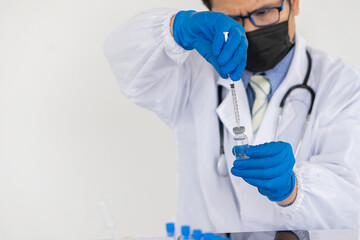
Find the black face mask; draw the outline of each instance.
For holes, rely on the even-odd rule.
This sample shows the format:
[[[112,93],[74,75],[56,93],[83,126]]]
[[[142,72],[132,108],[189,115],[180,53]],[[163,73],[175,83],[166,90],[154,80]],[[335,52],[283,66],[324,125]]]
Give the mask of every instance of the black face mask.
[[[248,41],[247,62],[246,69],[252,72],[264,72],[275,67],[287,54],[291,49],[294,45],[294,43],[290,42],[288,30],[288,21],[287,21],[271,26],[263,28],[251,32],[245,33]]]

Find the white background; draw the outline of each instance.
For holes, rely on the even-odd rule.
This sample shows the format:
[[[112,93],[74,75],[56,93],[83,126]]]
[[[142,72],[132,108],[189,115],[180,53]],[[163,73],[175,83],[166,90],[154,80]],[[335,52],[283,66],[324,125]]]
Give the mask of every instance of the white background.
[[[164,234],[164,223],[171,220],[175,210],[175,149],[171,130],[152,113],[133,104],[122,95],[102,52],[103,42],[107,33],[130,17],[142,10],[158,7],[205,10],[200,0],[135,0],[131,1],[119,0],[0,0],[0,197],[0,240],[26,239],[37,240],[49,239],[56,240],[105,239],[111,236],[103,220],[97,202],[104,200],[109,204],[119,236],[158,236]],[[309,44],[341,58],[360,69],[360,49],[359,45],[360,31],[360,0],[321,0],[311,1],[301,1],[301,12],[297,20],[297,31],[308,39]]]

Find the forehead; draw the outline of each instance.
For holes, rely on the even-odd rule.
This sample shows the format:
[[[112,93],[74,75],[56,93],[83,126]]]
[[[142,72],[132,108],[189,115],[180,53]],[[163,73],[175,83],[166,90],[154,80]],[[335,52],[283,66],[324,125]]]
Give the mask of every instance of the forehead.
[[[282,0],[211,0],[212,4],[212,11],[222,12],[228,14],[238,14],[245,15],[248,13],[260,8],[277,5],[281,4]]]

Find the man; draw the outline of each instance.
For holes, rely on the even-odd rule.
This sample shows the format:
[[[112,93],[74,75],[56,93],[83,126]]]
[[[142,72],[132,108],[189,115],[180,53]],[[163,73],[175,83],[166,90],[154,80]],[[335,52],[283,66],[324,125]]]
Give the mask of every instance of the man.
[[[360,76],[355,70],[317,50],[307,47],[304,39],[295,33],[294,17],[299,13],[299,0],[203,0],[212,12],[179,11],[170,9],[155,9],[140,14],[123,24],[109,35],[105,44],[105,53],[124,93],[134,102],[153,111],[174,130],[177,145],[178,177],[178,209],[176,218],[177,224],[186,224],[208,231],[222,232],[297,229],[356,228],[359,224],[360,183],[359,179],[360,131]],[[228,76],[234,81],[238,98],[240,117],[251,146],[246,152],[249,159],[236,161],[232,153],[233,130],[235,123]],[[312,88],[316,93],[312,114],[303,137],[302,132],[311,98],[309,93],[301,89],[293,92],[286,101],[281,122],[277,128],[280,101],[292,86],[304,83],[304,78],[307,86]],[[219,120],[224,126],[224,150],[229,176],[221,176],[217,170],[220,148]],[[218,104],[218,91],[222,97]],[[223,35],[228,32],[227,42]],[[306,78],[308,69],[310,76]],[[295,157],[297,146],[299,150]]]

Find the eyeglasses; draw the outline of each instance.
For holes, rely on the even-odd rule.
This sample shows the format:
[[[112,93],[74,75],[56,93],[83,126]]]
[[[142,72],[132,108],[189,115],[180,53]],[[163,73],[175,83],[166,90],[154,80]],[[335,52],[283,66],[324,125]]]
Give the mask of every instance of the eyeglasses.
[[[264,27],[276,24],[280,19],[280,12],[283,10],[284,4],[286,0],[283,0],[282,4],[280,6],[276,7],[271,7],[259,9],[252,12],[247,15],[243,16],[242,15],[234,16],[229,16],[244,26],[244,21],[246,18],[250,18],[250,19],[253,24],[254,25],[258,27]]]

